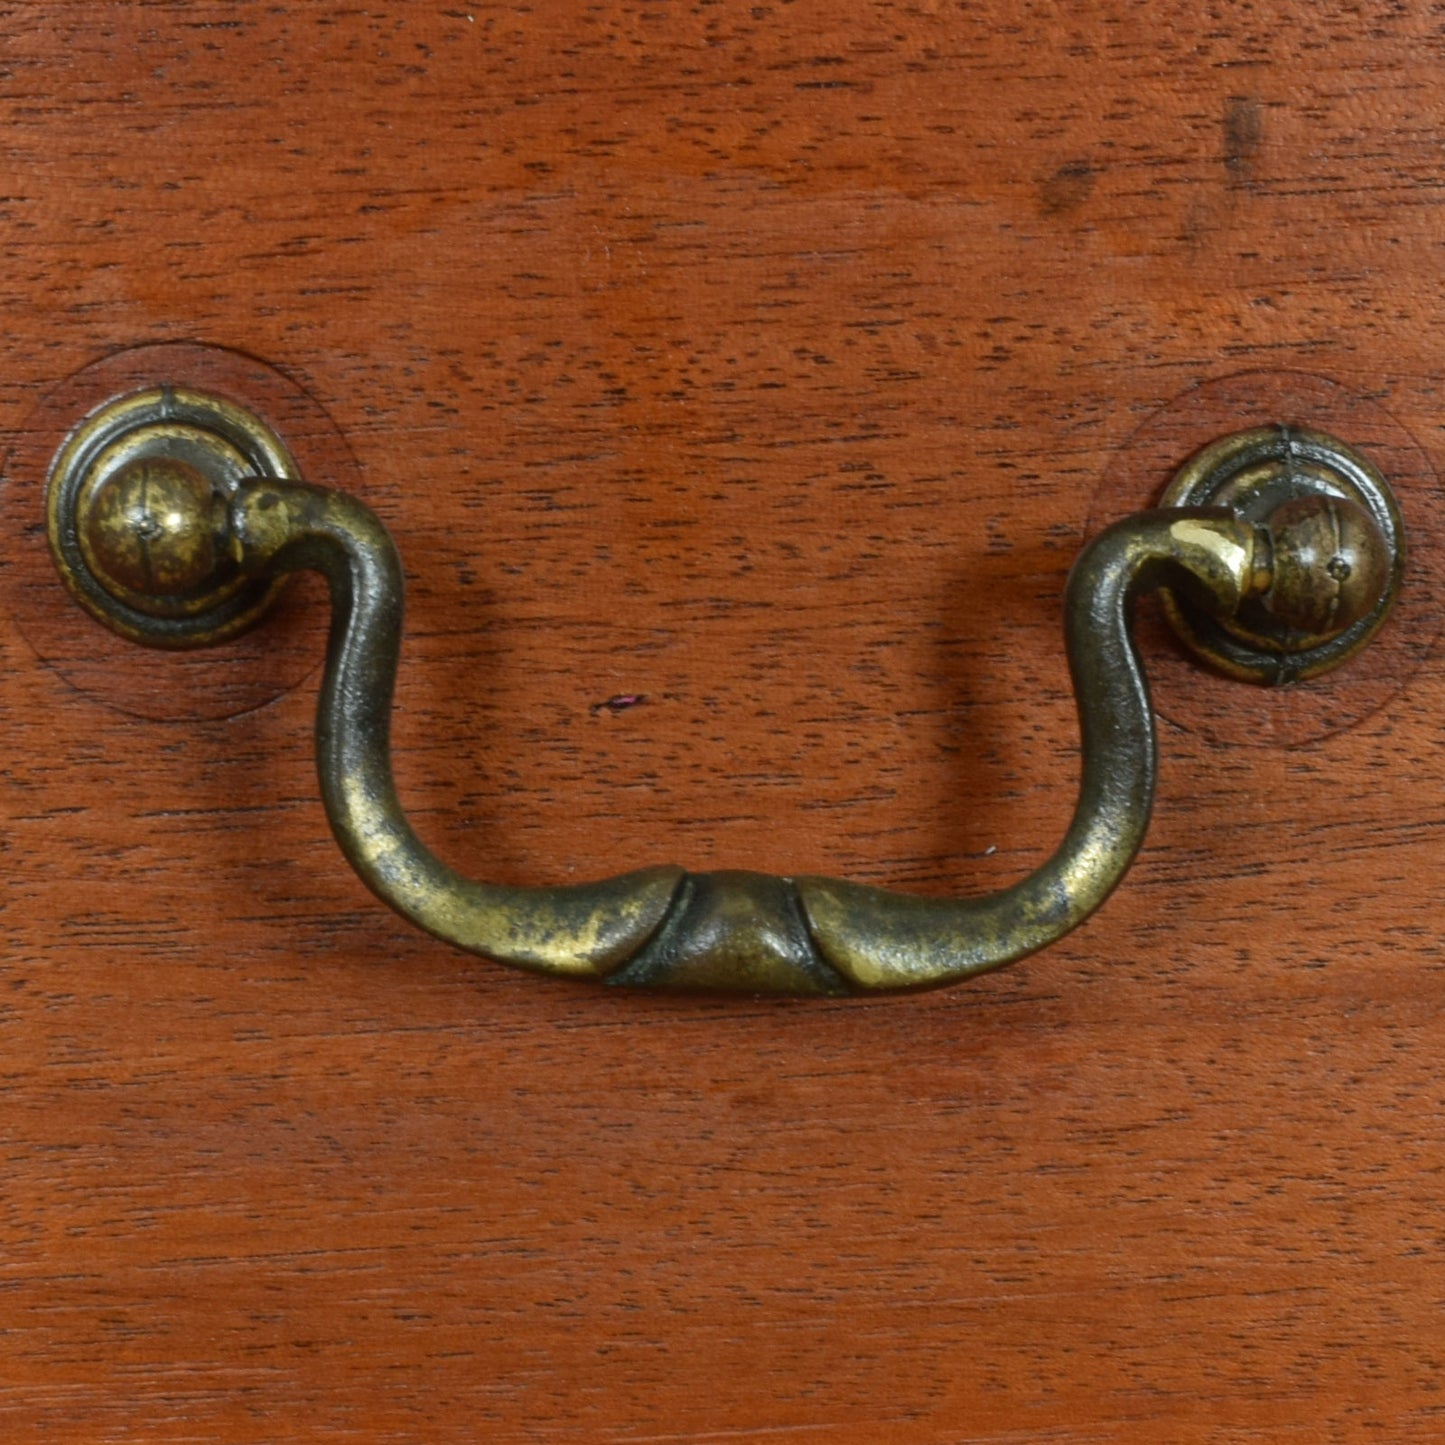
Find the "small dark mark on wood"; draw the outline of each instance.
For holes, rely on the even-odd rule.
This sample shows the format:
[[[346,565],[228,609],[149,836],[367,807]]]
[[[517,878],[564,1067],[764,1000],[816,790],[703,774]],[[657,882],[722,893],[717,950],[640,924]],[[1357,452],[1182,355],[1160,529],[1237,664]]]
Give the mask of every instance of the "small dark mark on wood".
[[[1236,96],[1227,99],[1223,119],[1224,143],[1224,163],[1232,181],[1246,184],[1250,179],[1263,141],[1262,114],[1258,101],[1251,97]]]
[[[1053,215],[1073,209],[1084,203],[1093,191],[1096,171],[1088,161],[1074,160],[1062,165],[1039,183],[1040,210],[1046,215]]]
[[[641,694],[618,694],[590,706],[589,711],[593,717],[605,712],[614,716],[647,702],[646,696]]]

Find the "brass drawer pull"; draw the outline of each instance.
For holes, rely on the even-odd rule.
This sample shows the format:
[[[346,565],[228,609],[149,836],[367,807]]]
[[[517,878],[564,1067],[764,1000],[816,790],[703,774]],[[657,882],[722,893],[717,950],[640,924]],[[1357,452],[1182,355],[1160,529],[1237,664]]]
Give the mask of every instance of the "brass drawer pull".
[[[376,895],[421,928],[461,948],[534,971],[636,986],[834,995],[950,984],[1024,957],[1075,927],[1103,903],[1135,856],[1147,828],[1155,782],[1156,742],[1147,689],[1131,634],[1131,602],[1146,590],[1168,588],[1171,614],[1191,645],[1237,675],[1271,683],[1310,675],[1341,662],[1380,627],[1397,591],[1404,552],[1399,517],[1388,487],[1365,459],[1327,436],[1287,427],[1258,428],[1209,447],[1179,473],[1161,509],[1139,513],[1104,530],[1085,547],[1070,573],[1065,600],[1066,645],[1082,728],[1082,780],[1075,814],[1060,848],[1029,877],[994,895],[956,901],[908,896],[830,878],[652,868],[581,886],[519,889],[468,881],[437,859],[413,833],[393,789],[388,728],[402,632],[403,569],[386,528],[359,499],[299,481],[284,444],[257,419],[230,403],[177,387],[125,396],[86,419],[54,460],[48,490],[50,544],[63,577],[86,610],[127,638],[162,648],[208,645],[256,622],[287,573],[310,567],[326,576],[333,602],[333,622],[315,728],[320,786],[330,824],[347,859]]]

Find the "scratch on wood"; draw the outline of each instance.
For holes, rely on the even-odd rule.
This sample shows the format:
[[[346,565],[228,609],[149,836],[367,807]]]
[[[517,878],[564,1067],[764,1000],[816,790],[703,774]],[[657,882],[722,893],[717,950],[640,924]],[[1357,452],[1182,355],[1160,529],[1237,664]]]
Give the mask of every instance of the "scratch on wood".
[[[612,715],[616,715],[643,704],[648,700],[645,694],[618,694],[591,705],[589,711],[594,717],[604,712]]]

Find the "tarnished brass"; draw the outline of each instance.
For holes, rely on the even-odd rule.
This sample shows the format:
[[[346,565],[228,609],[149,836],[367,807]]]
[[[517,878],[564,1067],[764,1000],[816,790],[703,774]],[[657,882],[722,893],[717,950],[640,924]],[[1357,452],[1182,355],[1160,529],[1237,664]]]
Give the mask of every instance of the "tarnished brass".
[[[1156,773],[1155,735],[1145,680],[1130,632],[1132,603],[1142,592],[1168,587],[1174,611],[1198,632],[1207,622],[1238,652],[1268,655],[1273,669],[1232,669],[1267,681],[1335,664],[1378,628],[1399,584],[1401,528],[1388,488],[1358,455],[1312,433],[1273,427],[1216,445],[1184,467],[1170,499],[1207,489],[1230,506],[1174,505],[1119,521],[1089,542],[1072,569],[1065,596],[1065,642],[1081,718],[1082,778],[1075,814],[1058,851],[1031,875],[995,895],[960,900],[913,897],[824,877],[782,878],[735,870],[700,875],[660,866],[566,889],[497,887],[461,878],[415,836],[393,789],[388,729],[402,633],[402,568],[384,525],[356,498],[296,481],[284,448],[262,424],[230,404],[175,388],[123,399],[84,422],[57,457],[50,484],[50,537],[58,565],[83,605],[124,636],[159,646],[190,646],[232,635],[255,619],[284,577],[300,568],[320,571],[332,591],[333,622],[315,736],[321,792],[333,831],[346,857],[376,895],[418,926],[459,947],[534,971],[641,987],[829,995],[943,986],[1012,962],[1060,937],[1101,905],[1137,854],[1149,819]]]
[[[159,387],[117,398],[89,415],[70,433],[51,465],[47,489],[48,533],[53,557],[65,582],[85,610],[127,639],[170,650],[207,646],[239,635],[260,619],[286,577],[260,577],[242,570],[230,534],[228,507],[246,478],[297,479],[297,469],[282,441],[258,418],[233,402],[181,387]]]
[[[1210,666],[1242,680],[1275,686],[1306,679],[1338,666],[1361,648],[1383,624],[1398,592],[1404,564],[1403,526],[1393,494],[1378,470],[1359,452],[1327,434],[1295,426],[1275,425],[1236,433],[1204,448],[1180,469],[1161,500],[1166,507],[1223,506],[1255,525],[1269,524],[1271,583],[1253,594],[1230,616],[1212,614],[1170,588],[1163,591],[1169,621],[1186,644]]]
[[[94,576],[111,595],[130,599],[144,611],[164,606],[168,599],[189,597],[211,585],[225,558],[223,544],[228,524],[226,499],[200,470],[177,456],[140,456],[100,479],[90,493],[79,545]]]

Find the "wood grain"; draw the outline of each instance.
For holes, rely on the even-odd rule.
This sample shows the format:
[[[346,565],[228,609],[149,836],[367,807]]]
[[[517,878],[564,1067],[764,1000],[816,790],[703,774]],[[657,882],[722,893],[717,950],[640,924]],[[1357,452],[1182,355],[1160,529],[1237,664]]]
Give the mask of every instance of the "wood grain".
[[[171,341],[231,348],[276,366],[329,415],[409,564],[410,618],[396,729],[400,785],[427,838],[462,868],[500,880],[557,881],[653,862],[843,873],[925,891],[997,888],[1040,860],[1072,803],[1076,742],[1057,629],[1064,573],[1138,429],[1193,386],[1248,371],[1316,375],[1388,414],[1431,469],[1441,465],[1440,26],[1430,8],[1384,4],[886,4],[380,6],[34,3],[0,9],[0,418],[15,457],[42,397],[120,348]],[[10,1441],[968,1442],[1437,1441],[1445,1431],[1442,1232],[1441,659],[1423,647],[1394,696],[1324,739],[1245,747],[1166,721],[1162,791],[1147,851],[1103,913],[1052,951],[965,989],[913,999],[805,1005],[624,996],[517,976],[414,935],[364,895],[327,838],[309,755],[313,673],[240,715],[141,720],[53,669],[12,604],[44,552],[34,526],[9,529],[0,627],[0,1432]],[[134,693],[159,674],[73,610],[69,621]],[[5,516],[31,505],[42,479],[11,460]]]

